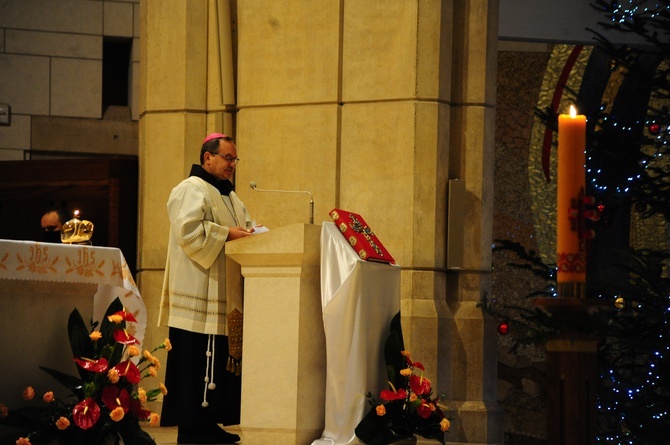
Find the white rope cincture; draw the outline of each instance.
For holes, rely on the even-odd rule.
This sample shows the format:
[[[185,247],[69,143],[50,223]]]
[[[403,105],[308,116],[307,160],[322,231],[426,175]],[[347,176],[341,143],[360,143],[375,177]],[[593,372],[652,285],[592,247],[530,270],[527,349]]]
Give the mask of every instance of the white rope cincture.
[[[206,374],[204,378],[205,385],[204,386],[202,407],[208,407],[209,405],[207,398],[207,391],[208,389],[212,390],[216,388],[216,384],[214,382],[214,372],[215,352],[215,348],[214,335],[209,333],[208,338],[208,342],[206,354]]]
[[[214,381],[215,359],[215,346],[214,335],[212,335],[212,347],[211,368],[211,381],[208,385],[208,389],[213,390],[217,387]]]

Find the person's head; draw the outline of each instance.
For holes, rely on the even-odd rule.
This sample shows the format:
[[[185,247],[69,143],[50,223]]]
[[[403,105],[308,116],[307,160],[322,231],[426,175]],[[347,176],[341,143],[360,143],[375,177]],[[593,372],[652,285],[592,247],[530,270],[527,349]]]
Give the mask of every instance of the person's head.
[[[49,209],[42,215],[41,222],[41,227],[43,231],[43,240],[49,242],[60,242],[60,232],[64,223],[67,221],[67,215],[65,211],[61,209]]]
[[[204,170],[219,180],[231,180],[235,170],[238,160],[236,147],[232,138],[220,133],[213,133],[206,137],[203,143],[200,154],[200,163]]]

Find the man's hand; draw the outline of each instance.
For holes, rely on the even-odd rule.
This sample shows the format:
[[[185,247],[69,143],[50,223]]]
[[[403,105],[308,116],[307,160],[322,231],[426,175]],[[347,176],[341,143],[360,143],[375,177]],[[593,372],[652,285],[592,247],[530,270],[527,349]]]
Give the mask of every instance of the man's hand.
[[[254,228],[247,229],[240,227],[230,227],[228,236],[227,240],[230,241],[237,239],[242,238],[249,236],[251,236],[254,231]]]

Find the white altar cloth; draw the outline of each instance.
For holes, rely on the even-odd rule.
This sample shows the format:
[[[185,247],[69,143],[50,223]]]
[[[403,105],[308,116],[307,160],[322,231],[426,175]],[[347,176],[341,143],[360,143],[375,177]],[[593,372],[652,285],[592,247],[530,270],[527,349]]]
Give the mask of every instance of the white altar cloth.
[[[3,358],[0,368],[0,404],[19,400],[23,386],[35,386],[35,390],[39,395],[47,390],[64,391],[39,366],[49,367],[71,374],[76,372],[67,336],[67,323],[69,315],[76,307],[88,326],[89,321],[101,321],[108,306],[118,296],[125,308],[134,315],[138,322],[128,331],[139,340],[143,341],[147,319],[146,309],[122,252],[116,248],[21,241],[0,240],[0,334],[4,340],[0,344],[0,354]]]
[[[314,441],[312,445],[343,445],[357,442],[354,430],[369,408],[366,394],[371,391],[377,398],[380,390],[388,387],[383,350],[393,316],[400,310],[400,266],[361,260],[332,222],[323,222],[321,234],[321,287],[323,318],[326,342],[326,355],[327,359],[326,384],[325,426],[322,438]]]

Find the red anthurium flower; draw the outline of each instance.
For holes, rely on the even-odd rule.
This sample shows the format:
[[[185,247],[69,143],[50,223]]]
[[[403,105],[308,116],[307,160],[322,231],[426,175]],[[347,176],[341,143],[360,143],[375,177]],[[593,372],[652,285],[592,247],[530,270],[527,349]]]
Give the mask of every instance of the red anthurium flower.
[[[95,360],[90,359],[83,357],[81,358],[74,358],[74,360],[77,364],[77,365],[86,370],[98,373],[102,373],[108,370],[108,362],[106,359],[102,358]]]
[[[116,369],[119,373],[119,377],[124,377],[132,384],[136,384],[140,382],[141,378],[140,372],[136,365],[130,360],[125,361],[120,363],[112,369]]]
[[[389,390],[382,390],[380,394],[381,399],[389,401],[405,399],[407,395],[406,391],[402,388],[396,392]]]
[[[422,370],[425,370],[425,367],[421,364],[423,363],[418,362],[414,362],[413,366]]]
[[[130,409],[133,414],[140,420],[145,420],[149,418],[151,414],[150,410],[143,409],[140,401],[138,400],[131,399],[130,404]]]
[[[119,311],[111,315],[115,316],[119,316],[125,321],[130,322],[134,322],[136,323],[137,321],[133,315],[133,314],[125,310],[125,306],[122,311]]]
[[[105,405],[110,411],[118,407],[122,407],[125,413],[127,413],[130,407],[130,396],[127,390],[123,389],[119,390],[116,386],[110,385],[104,388],[102,395],[102,400]]]
[[[95,425],[100,417],[100,408],[93,399],[87,398],[76,405],[72,411],[72,417],[75,424],[82,429],[86,430]]]
[[[430,382],[427,378],[421,377],[415,375],[411,375],[409,381],[410,389],[419,396],[425,394],[429,394],[431,390]]]
[[[116,342],[126,345],[136,344],[140,343],[136,338],[127,333],[126,329],[117,329],[113,332],[113,336]]]
[[[421,403],[416,409],[418,415],[423,418],[425,419],[429,418],[432,412],[430,405],[429,405],[425,403]]]

